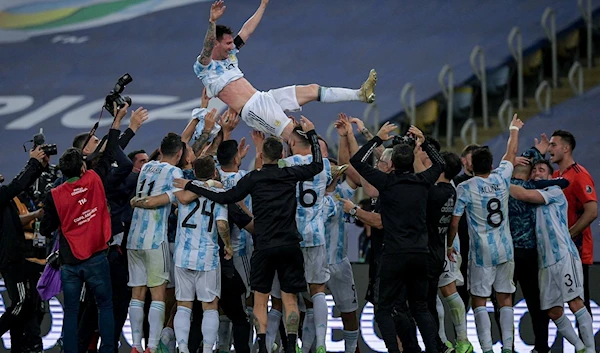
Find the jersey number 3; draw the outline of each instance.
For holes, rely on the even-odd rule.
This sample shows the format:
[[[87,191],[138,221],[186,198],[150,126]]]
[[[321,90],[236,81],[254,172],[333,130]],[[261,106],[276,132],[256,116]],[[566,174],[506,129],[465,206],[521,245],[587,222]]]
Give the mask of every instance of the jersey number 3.
[[[214,222],[214,214],[215,202],[211,202],[209,207],[207,210],[207,205],[209,201],[205,199],[203,202],[201,214],[209,217],[209,221],[208,225],[207,232],[211,233],[213,228]],[[188,222],[200,208],[200,200],[194,200],[194,207],[190,213],[185,217],[182,223],[182,227],[187,228],[196,229],[198,225],[189,223]]]
[[[501,225],[504,219],[504,216],[501,208],[501,204],[500,200],[496,198],[493,198],[488,201],[487,206],[488,215],[487,218],[487,222],[490,227],[497,228]]]

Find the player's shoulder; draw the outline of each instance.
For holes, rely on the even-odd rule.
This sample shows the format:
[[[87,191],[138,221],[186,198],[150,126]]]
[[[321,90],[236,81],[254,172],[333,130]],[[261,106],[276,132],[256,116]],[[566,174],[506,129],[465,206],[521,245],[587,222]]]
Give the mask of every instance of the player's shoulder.
[[[575,163],[572,167],[573,170],[577,177],[587,177],[591,179],[592,178],[590,173],[588,172],[586,168],[577,163]]]

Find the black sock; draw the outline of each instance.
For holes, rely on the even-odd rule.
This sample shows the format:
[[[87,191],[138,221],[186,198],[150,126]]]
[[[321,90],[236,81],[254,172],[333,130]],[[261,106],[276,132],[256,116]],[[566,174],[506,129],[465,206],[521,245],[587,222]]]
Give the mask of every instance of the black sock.
[[[261,333],[257,334],[257,341],[259,349],[259,353],[268,353],[266,346],[266,333],[260,334]]]
[[[299,336],[295,333],[289,333],[291,334],[287,334],[287,342],[286,346],[285,353],[295,353],[296,349],[297,337]]]
[[[286,347],[287,345],[287,340],[285,324],[282,316],[279,327],[279,331],[281,339],[282,347]]]

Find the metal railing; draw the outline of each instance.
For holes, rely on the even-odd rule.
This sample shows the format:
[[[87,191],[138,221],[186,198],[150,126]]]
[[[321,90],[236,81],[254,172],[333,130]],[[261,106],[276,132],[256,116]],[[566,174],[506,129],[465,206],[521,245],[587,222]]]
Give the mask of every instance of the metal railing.
[[[538,107],[542,113],[546,114],[550,114],[551,98],[551,88],[549,82],[545,80],[540,83],[540,84],[536,90],[535,95],[535,99],[537,103]],[[542,101],[542,97],[543,93],[546,100]]]
[[[557,51],[556,28],[556,16],[553,8],[547,7],[542,15],[541,24],[547,37],[551,44],[552,75],[552,87],[557,89],[558,83],[558,68]],[[550,22],[548,25],[548,20]]]
[[[578,0],[578,6],[582,14],[582,16],[586,25],[587,35],[587,67],[590,68],[593,66],[593,56],[592,25],[593,25],[591,0],[585,0],[585,6],[584,4],[584,0]]]
[[[481,88],[482,110],[483,125],[485,129],[488,129],[489,127],[487,87],[487,83],[485,61],[485,55],[482,46],[475,46],[472,51],[470,57],[470,63],[476,77],[479,79]]]
[[[400,98],[401,104],[407,117],[409,120],[411,125],[416,125],[416,114],[415,95],[415,91],[413,83],[406,83],[403,88],[401,92]]]
[[[584,91],[584,84],[583,69],[581,64],[576,60],[571,67],[569,71],[568,76],[569,83],[575,95],[578,96],[582,95]]]
[[[508,39],[508,44],[509,50],[511,54],[517,63],[518,89],[518,108],[523,110],[524,96],[523,67],[523,56],[522,39],[522,35],[520,30],[518,26],[514,26],[509,34]],[[515,49],[514,43],[515,37],[517,42]]]
[[[472,144],[476,144],[477,142],[477,126],[476,122],[473,118],[469,118],[462,126],[460,135],[463,143],[465,145]],[[467,133],[469,132],[469,128],[471,132],[471,136],[470,143],[467,139]]]
[[[447,109],[447,120],[446,143],[446,147],[452,147],[453,143],[453,109],[454,87],[453,71],[450,65],[444,65],[441,70],[438,76],[438,81],[442,89],[442,93],[447,102],[446,111]],[[447,79],[447,84],[445,82]]]
[[[498,117],[499,125],[503,131],[507,131],[511,120],[514,113],[514,108],[511,100],[506,98],[499,108],[498,113]]]
[[[380,127],[379,123],[380,121],[380,116],[379,109],[376,103],[371,103],[373,104],[368,104],[363,114],[363,121],[364,125],[368,128],[368,121],[371,114],[372,112],[373,116],[374,122],[372,126],[373,130],[372,131],[373,135],[377,133]]]

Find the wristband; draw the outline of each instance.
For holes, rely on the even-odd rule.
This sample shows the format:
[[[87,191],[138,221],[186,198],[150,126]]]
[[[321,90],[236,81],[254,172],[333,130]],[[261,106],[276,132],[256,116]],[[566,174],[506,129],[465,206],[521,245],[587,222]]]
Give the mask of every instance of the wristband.
[[[209,180],[205,183],[210,187],[214,187],[215,183],[213,180]]]
[[[510,125],[509,130],[514,130],[519,131],[520,129],[519,127],[515,126],[511,126]]]

